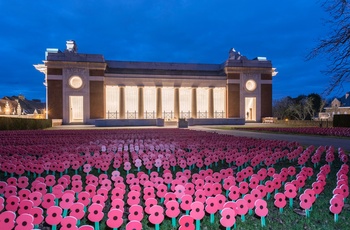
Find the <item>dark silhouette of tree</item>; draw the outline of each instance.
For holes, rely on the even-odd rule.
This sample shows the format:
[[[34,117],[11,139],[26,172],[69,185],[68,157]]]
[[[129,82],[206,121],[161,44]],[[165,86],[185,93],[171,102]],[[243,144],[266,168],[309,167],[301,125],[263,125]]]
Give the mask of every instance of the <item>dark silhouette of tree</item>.
[[[337,88],[342,90],[344,82],[350,82],[350,65],[349,61],[350,57],[350,4],[349,0],[324,0],[322,7],[330,14],[330,19],[326,22],[330,29],[329,34],[324,38],[320,39],[319,44],[307,56],[308,60],[322,55],[328,60],[328,64],[324,74],[330,75],[330,82],[329,87],[325,90],[325,94],[328,95]]]

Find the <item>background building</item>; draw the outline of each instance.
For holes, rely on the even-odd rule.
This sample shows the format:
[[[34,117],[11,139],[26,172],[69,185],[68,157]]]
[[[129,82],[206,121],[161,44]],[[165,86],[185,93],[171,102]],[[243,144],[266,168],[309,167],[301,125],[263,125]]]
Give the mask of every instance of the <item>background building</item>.
[[[250,60],[233,49],[230,50],[228,59],[222,64],[215,64],[148,62],[136,62],[105,60],[103,55],[93,54],[82,54],[77,52],[77,44],[73,41],[67,41],[66,50],[62,52],[57,49],[47,49],[44,64],[35,65],[36,69],[44,73],[47,96],[47,102],[48,118],[57,119],[62,119],[63,124],[94,124],[98,120],[104,119],[123,120],[131,120],[135,123],[141,120],[153,119],[176,120],[180,118],[193,119],[208,124],[231,122],[234,120],[260,122],[262,118],[272,116],[272,78],[275,72],[271,62],[264,57],[260,57]]]

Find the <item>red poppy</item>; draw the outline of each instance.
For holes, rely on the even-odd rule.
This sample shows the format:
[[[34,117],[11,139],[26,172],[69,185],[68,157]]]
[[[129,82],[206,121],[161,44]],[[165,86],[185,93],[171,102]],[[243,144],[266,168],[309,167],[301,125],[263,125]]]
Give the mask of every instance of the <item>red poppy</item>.
[[[261,199],[257,199],[255,202],[255,212],[258,216],[263,217],[267,216],[268,212],[267,206],[267,202],[265,200]]]
[[[259,180],[257,176],[253,177],[251,177],[249,184],[249,188],[254,189],[259,185]]]
[[[17,186],[22,189],[28,188],[26,187],[29,185],[28,178],[25,176],[21,176],[23,177],[18,178],[18,181]]]
[[[82,191],[82,181],[80,180],[74,180],[76,181],[72,181],[72,190],[76,193],[78,193]]]
[[[109,226],[111,228],[118,228],[123,224],[123,220],[122,215],[123,217],[123,212],[121,210],[117,209],[110,209],[110,211],[108,213],[108,218],[106,222],[107,226]]]
[[[56,180],[54,175],[47,175],[45,178],[45,183],[46,185],[51,187],[55,185],[56,184]]]
[[[50,207],[55,205],[55,198],[54,194],[50,193],[48,193],[43,196],[43,200],[41,204],[42,207],[46,209],[48,209]]]
[[[196,201],[191,204],[191,210],[190,215],[193,219],[197,220],[201,220],[204,216],[205,215],[204,208],[204,204],[202,202]]]
[[[229,194],[229,198],[234,201],[237,201],[235,200],[239,199],[240,194],[239,189],[236,185],[234,185],[230,187],[229,190],[230,191]]]
[[[83,218],[85,214],[84,207],[84,205],[82,203],[78,202],[70,206],[70,216],[73,216],[79,220]]]
[[[33,223],[34,225],[38,225],[41,224],[44,219],[43,213],[43,209],[38,207],[33,207],[30,211],[30,213],[33,217],[34,218]]]
[[[164,203],[165,205],[168,201],[175,200],[176,200],[176,198],[175,194],[171,192],[167,192],[165,195],[165,198]]]
[[[88,215],[88,219],[93,222],[98,222],[102,220],[104,215],[103,211],[103,206],[99,204],[95,203],[94,203],[90,205],[88,209],[89,213]]]
[[[156,187],[157,191],[156,194],[159,198],[164,198],[166,193],[167,193],[167,186],[165,184],[161,184]]]
[[[90,194],[88,192],[84,191],[85,192],[80,192],[78,195],[78,201],[76,201],[82,203],[86,208],[90,203]]]
[[[204,184],[204,180],[202,179],[197,179],[196,181],[195,179],[194,185],[195,183],[195,188],[196,190],[203,189]]]
[[[30,190],[26,189],[21,189],[18,193],[18,195],[21,201],[25,199],[29,199],[29,195],[31,192]],[[1,212],[1,207],[0,210]]]
[[[60,204],[59,204],[62,209],[69,209],[72,204],[74,203],[75,199],[74,195],[70,193],[66,192],[62,195]]]
[[[242,195],[246,194],[249,190],[249,187],[247,182],[243,181],[239,183],[239,190]]]
[[[285,185],[285,189],[284,193],[287,198],[295,198],[297,194],[297,189],[294,184],[290,183],[286,183]]]
[[[164,213],[163,215],[164,210],[163,207],[162,207],[158,205],[155,205],[150,208],[150,212],[149,221],[153,224],[158,224],[162,223],[162,222],[164,219]]]
[[[195,193],[195,201],[200,201],[198,202],[204,203],[206,199],[206,198],[205,194],[206,195],[204,191],[200,189],[198,189]]]
[[[237,214],[243,216],[241,215],[246,215],[246,214],[248,211],[248,204],[246,200],[244,199],[239,199],[235,202],[236,204],[236,210],[235,210]]]
[[[11,196],[16,196],[17,194],[17,187],[12,185],[8,185],[5,187],[4,196],[6,198],[7,198]]]
[[[52,192],[55,196],[56,199],[60,199],[62,197],[64,188],[63,187],[62,185],[58,184],[57,183],[54,187],[53,185]]]
[[[30,214],[26,213],[22,213],[24,214],[19,215],[16,220],[17,226],[14,228],[17,230],[32,230],[34,227],[33,223],[34,219],[34,217]]]
[[[105,198],[101,195],[96,195],[94,196],[93,196],[91,200],[93,202],[91,203],[96,203],[102,205],[103,209],[105,206]]]
[[[274,197],[275,201],[274,200],[274,205],[279,208],[284,208],[286,204],[286,196],[282,193],[276,193]]]
[[[311,204],[313,204],[314,203],[316,199],[316,195],[314,191],[315,190],[310,189],[306,189],[304,192],[304,193],[309,195],[310,197]]]
[[[335,195],[335,197],[334,195],[330,201],[331,207],[330,205],[329,209],[333,214],[340,214],[340,212],[341,212],[344,205],[343,199],[342,199],[337,195]]]
[[[299,198],[300,200],[300,207],[306,210],[309,210],[310,209],[312,205],[311,198],[308,194],[304,193],[302,194],[301,194]]]
[[[22,200],[19,204],[18,214],[29,213],[31,209],[32,209],[34,205],[32,201],[30,200]]]
[[[235,182],[235,178],[233,176],[229,176],[229,177],[224,179],[223,187],[225,190],[229,190],[231,186],[235,185],[236,184]]]
[[[15,220],[16,216],[15,212],[9,211],[5,211],[1,213],[0,214],[0,229],[13,229],[15,224]]]
[[[136,191],[131,191],[128,193],[128,197],[127,202],[129,206],[130,204],[130,206],[135,204],[139,204],[140,202],[140,192]]]
[[[142,206],[138,205],[132,205],[129,209],[129,211],[128,220],[131,221],[135,220],[136,221],[141,221],[143,218],[143,210]]]
[[[195,228],[194,221],[193,217],[192,217],[188,215],[184,215],[180,217],[179,222],[180,225],[179,230],[194,230]]]
[[[222,226],[227,227],[225,228],[232,227],[235,223],[235,217],[236,215],[235,210],[234,210],[230,208],[224,208],[221,213],[221,215],[220,222]]]
[[[157,205],[158,202],[157,201],[155,198],[150,198],[145,201],[145,206],[144,211],[148,214],[152,213],[150,211],[151,207],[154,207],[152,206]]]
[[[57,206],[52,206],[48,208],[46,213],[47,215],[45,219],[45,220],[49,225],[56,226],[61,222],[62,218],[62,208]]]
[[[73,216],[66,216],[68,217],[64,217],[61,221],[61,228],[59,229],[64,230],[78,230],[77,223],[77,218],[76,218]]]
[[[188,183],[185,184],[185,194],[192,195],[195,193],[195,187],[193,183],[188,182]]]
[[[42,200],[41,201],[42,194],[39,192],[34,192],[30,194],[29,193],[29,198],[32,202],[33,200],[33,206],[39,207],[38,206],[41,204]]]
[[[129,222],[126,226],[126,230],[142,230],[142,226],[141,222],[136,220],[133,220]]]
[[[144,188],[143,192],[144,196],[143,194],[143,199],[146,200],[149,198],[155,198],[155,194],[154,189],[153,187],[146,187],[148,188]]]
[[[174,201],[170,201],[166,203],[166,210],[165,212],[166,216],[170,217],[171,218],[175,218],[180,214],[179,203],[177,201],[173,200]]]

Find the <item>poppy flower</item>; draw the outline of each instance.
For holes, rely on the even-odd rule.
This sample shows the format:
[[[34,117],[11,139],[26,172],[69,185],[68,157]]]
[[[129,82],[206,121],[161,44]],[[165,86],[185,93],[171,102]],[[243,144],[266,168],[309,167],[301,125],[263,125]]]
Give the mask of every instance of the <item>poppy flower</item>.
[[[236,210],[235,210],[237,214],[243,216],[241,215],[246,215],[246,214],[248,211],[248,204],[246,200],[244,199],[239,199],[235,202],[236,204]]]
[[[229,191],[229,198],[233,201],[237,201],[235,200],[239,199],[240,195],[239,188],[235,185],[234,185],[229,188],[230,193]]]
[[[259,180],[257,176],[253,177],[251,177],[249,184],[249,188],[253,189],[257,187],[259,184]]]
[[[249,191],[249,187],[247,182],[243,181],[239,183],[239,188],[240,194],[244,195],[245,194]]]
[[[62,209],[68,210],[73,203],[74,203],[75,199],[74,195],[70,193],[65,192],[62,196],[61,198],[61,202],[59,204]]]
[[[6,205],[5,207],[7,211],[11,211],[16,212],[19,206],[20,200],[20,198],[14,195],[13,196],[9,196],[6,200]]]
[[[84,206],[82,203],[78,202],[75,203],[70,206],[70,216],[73,216],[78,220],[82,219],[84,216],[85,215]]]
[[[227,228],[231,227],[235,224],[236,220],[235,217],[236,215],[235,210],[234,210],[230,208],[224,208],[221,213],[220,224],[225,227]]]
[[[103,209],[105,206],[105,198],[101,195],[96,195],[94,196],[93,196],[91,200],[92,200],[92,203],[96,203],[102,205]]]
[[[21,189],[18,193],[18,197],[19,197],[21,201],[25,199],[29,199],[29,195],[31,192],[30,190],[26,189]],[[1,212],[1,207],[0,210]]]
[[[147,200],[149,198],[155,198],[155,194],[154,189],[153,187],[146,187],[148,188],[144,188],[143,193],[144,193],[143,198],[145,200]]]
[[[83,167],[83,171],[88,174],[90,174],[88,173],[92,170],[92,166],[89,164],[85,164]]]
[[[206,199],[205,193],[202,189],[198,189],[195,193],[195,201],[200,201],[198,202],[204,203]]]
[[[15,212],[9,211],[5,211],[1,213],[0,214],[0,229],[13,229],[15,224],[15,220],[16,216]]]
[[[162,222],[164,219],[164,213],[163,215],[164,210],[163,207],[162,207],[158,205],[155,205],[150,208],[150,212],[149,221],[153,224],[158,224],[162,223]]]
[[[191,204],[191,210],[190,215],[193,219],[197,220],[201,220],[205,215],[204,208],[204,204],[202,202],[196,201]]]
[[[78,195],[78,201],[76,202],[82,203],[86,208],[90,203],[90,194],[88,192],[84,191],[85,192],[80,192]]]
[[[225,190],[229,190],[231,186],[235,185],[235,178],[231,176],[229,177],[224,179],[223,187]]]
[[[55,196],[56,199],[60,199],[62,197],[64,188],[63,187],[62,185],[58,184],[57,183],[54,187],[53,185],[52,192]]]
[[[44,209],[48,209],[50,207],[55,205],[55,198],[54,194],[50,193],[48,193],[43,196],[43,200],[41,204],[41,205]]]
[[[179,184],[175,186],[175,195],[177,199],[181,199],[181,198],[185,193],[185,187],[183,185]]]
[[[255,202],[255,212],[258,216],[263,217],[267,216],[268,212],[267,203],[265,200],[261,199],[257,199]]]
[[[56,180],[54,175],[47,175],[45,178],[45,184],[50,187],[54,186],[56,184]]]
[[[191,204],[193,201],[193,199],[191,195],[186,194],[186,195],[183,196],[180,204],[181,209],[185,210],[186,211],[190,210],[191,208]]]
[[[31,214],[25,213],[23,213],[18,216],[16,220],[17,226],[14,228],[17,230],[32,230],[34,227],[33,223],[34,219],[34,218]]]
[[[109,226],[111,228],[118,228],[123,224],[123,220],[122,215],[123,217],[123,212],[121,210],[115,209],[110,209],[110,211],[108,213],[108,218],[106,222],[107,226]]]
[[[171,192],[168,192],[166,193],[164,198],[166,199],[164,201],[165,205],[168,201],[175,200],[176,200],[176,198],[175,194]]]
[[[343,199],[340,199],[339,196],[335,195],[335,197],[334,195],[330,201],[330,205],[331,204],[329,208],[330,211],[334,214],[340,214],[340,212],[341,212],[344,205]]]
[[[28,187],[29,183],[28,178],[25,176],[21,176],[23,177],[18,178],[18,181],[17,186],[22,189],[24,189]]]
[[[195,183],[195,188],[196,190],[203,189],[204,184],[204,180],[202,179],[197,179],[196,181],[195,179],[194,185]]]
[[[101,204],[94,203],[90,205],[88,209],[89,213],[88,215],[88,219],[93,222],[97,222],[101,221],[104,215],[103,211],[102,213],[103,207]]]
[[[128,193],[128,197],[127,202],[129,206],[130,204],[130,206],[135,204],[139,204],[140,202],[140,192],[136,191],[131,191]]]
[[[47,216],[46,216],[45,220],[48,224],[52,226],[56,226],[61,222],[62,218],[62,208],[57,206],[52,206],[48,208],[46,212]]]
[[[66,216],[68,217],[64,217],[61,221],[61,228],[59,229],[64,230],[78,230],[77,223],[77,218],[73,216]]]
[[[290,183],[286,183],[285,185],[285,189],[284,193],[287,198],[295,198],[297,194],[297,189],[294,184]]]
[[[128,220],[131,221],[141,221],[143,219],[144,213],[143,215],[143,210],[142,206],[141,206],[137,204],[135,205],[130,206],[129,211]]]
[[[12,185],[8,185],[5,187],[4,196],[6,198],[7,198],[11,196],[16,196],[17,194],[17,187]]]
[[[158,202],[157,201],[155,198],[150,198],[146,200],[145,203],[145,207],[144,209],[147,214],[150,214],[150,211],[151,207],[154,207],[152,206],[157,205]]]
[[[188,182],[188,183],[185,184],[185,194],[191,195],[192,196],[195,192],[195,187],[193,183]]]
[[[32,209],[34,205],[32,201],[30,200],[22,200],[19,204],[18,214],[29,213],[31,209]]]
[[[213,214],[217,212],[218,210],[218,202],[216,198],[214,197],[208,197],[206,200],[206,202],[205,211],[210,214]]]
[[[310,197],[311,204],[313,204],[314,203],[316,199],[316,195],[313,189],[306,189],[304,192],[304,193],[309,195]]]
[[[34,218],[33,223],[34,225],[38,225],[41,224],[44,219],[43,213],[43,209],[38,207],[33,207],[30,211],[30,213],[33,217]]]
[[[126,230],[142,230],[142,226],[141,222],[136,220],[133,220],[129,222],[126,226]]]
[[[299,200],[300,198],[300,203],[299,203],[301,208],[305,209],[303,210],[308,210],[310,209],[312,205],[311,198],[308,194],[304,193],[300,195]]]
[[[180,214],[179,203],[176,201],[175,200],[167,202],[165,206],[166,206],[165,212],[166,216],[167,216],[171,218],[175,218]]]
[[[42,194],[39,192],[34,192],[30,194],[29,195],[29,199],[33,202],[33,206],[34,206],[38,207],[41,204],[42,200],[41,201]]]
[[[117,209],[122,211],[123,213],[124,211],[124,206],[125,204],[123,200],[121,199],[115,198],[117,199],[113,199],[111,203],[111,209],[114,208],[112,209]]]
[[[81,192],[83,188],[82,187],[82,181],[80,180],[75,180],[77,181],[72,181],[72,190],[76,193],[77,193]]]
[[[180,217],[179,222],[180,225],[179,230],[194,230],[195,228],[194,221],[193,217],[192,217],[188,215],[184,215]]]
[[[279,208],[281,209],[281,208],[283,209],[285,207],[286,203],[286,195],[285,197],[284,193],[276,193],[274,196],[275,202],[274,200],[274,205]]]

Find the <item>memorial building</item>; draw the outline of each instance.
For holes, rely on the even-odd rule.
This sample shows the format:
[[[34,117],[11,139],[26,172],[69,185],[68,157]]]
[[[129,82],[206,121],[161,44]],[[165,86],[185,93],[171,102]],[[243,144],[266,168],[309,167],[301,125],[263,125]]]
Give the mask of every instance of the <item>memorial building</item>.
[[[46,49],[44,64],[34,65],[36,69],[45,74],[47,118],[54,119],[61,119],[63,124],[94,124],[98,126],[145,125],[160,125],[183,118],[187,120],[189,125],[222,124],[243,124],[247,122],[261,122],[262,117],[272,117],[272,78],[276,73],[271,62],[264,57],[258,57],[250,60],[233,49],[229,50],[229,57],[222,64],[181,63],[120,61],[114,60],[105,60],[104,56],[99,54],[87,54],[79,53],[75,41],[68,40],[64,52],[57,49]]]

